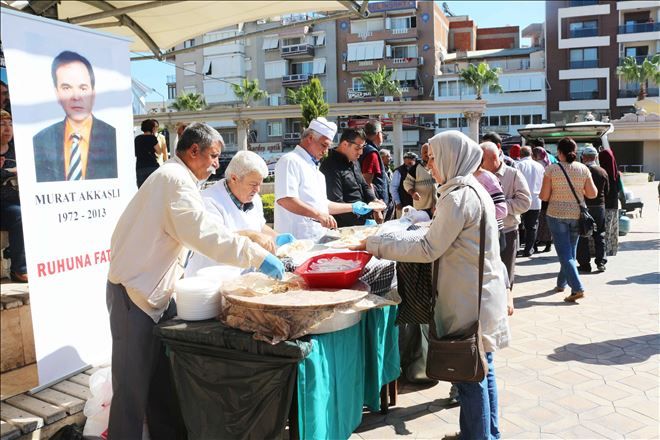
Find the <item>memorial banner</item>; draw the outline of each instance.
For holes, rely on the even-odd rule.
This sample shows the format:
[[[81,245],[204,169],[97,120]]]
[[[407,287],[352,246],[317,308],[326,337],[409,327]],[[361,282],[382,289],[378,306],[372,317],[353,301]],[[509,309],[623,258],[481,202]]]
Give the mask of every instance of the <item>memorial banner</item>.
[[[81,27],[3,9],[1,20],[2,39],[10,91],[18,178],[38,371],[40,385],[47,384],[91,364],[109,360],[111,341],[105,297],[105,288],[110,256],[110,238],[118,218],[136,190],[134,161],[131,80],[128,40]]]

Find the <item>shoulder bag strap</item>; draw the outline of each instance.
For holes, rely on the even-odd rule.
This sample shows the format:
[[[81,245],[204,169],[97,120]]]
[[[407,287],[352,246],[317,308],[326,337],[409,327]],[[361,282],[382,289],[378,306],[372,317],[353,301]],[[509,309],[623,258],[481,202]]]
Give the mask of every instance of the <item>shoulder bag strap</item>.
[[[558,162],[557,164],[560,168],[565,176],[565,177],[574,196],[576,200],[576,201],[580,207],[583,207],[583,205],[578,197],[571,180],[570,179],[567,173],[561,164],[561,163]]]
[[[478,303],[478,313],[477,320],[479,320],[480,316],[484,272],[485,254],[485,240],[486,224],[485,207],[476,189],[470,185],[467,185],[474,191],[480,201],[481,209],[480,221],[479,262]],[[434,311],[436,301],[437,289],[437,284],[439,269],[439,259],[434,261],[433,268],[432,283],[433,293],[432,310]],[[430,329],[433,335],[437,336],[437,332],[434,315],[433,313],[430,325]]]

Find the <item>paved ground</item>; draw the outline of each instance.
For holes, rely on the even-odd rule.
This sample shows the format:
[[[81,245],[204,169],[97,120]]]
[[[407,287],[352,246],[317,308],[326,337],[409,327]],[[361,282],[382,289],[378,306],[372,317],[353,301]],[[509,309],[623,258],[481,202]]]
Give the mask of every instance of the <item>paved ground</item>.
[[[497,353],[495,359],[500,401],[502,438],[577,438],[581,439],[612,438],[658,439],[659,435],[660,344],[658,306],[660,230],[657,183],[629,187],[645,201],[644,218],[636,217],[632,220],[632,232],[621,238],[618,256],[611,257],[605,273],[585,275],[586,296],[578,305],[562,302],[563,295],[552,292],[559,264],[554,253],[519,259],[516,277],[515,299],[516,311],[511,320],[513,339],[512,346]],[[449,408],[446,404],[449,386],[442,383],[426,389],[405,384],[401,387],[398,404],[388,415],[366,414],[361,425],[352,438],[381,439],[398,437],[436,439],[458,431],[458,408]]]

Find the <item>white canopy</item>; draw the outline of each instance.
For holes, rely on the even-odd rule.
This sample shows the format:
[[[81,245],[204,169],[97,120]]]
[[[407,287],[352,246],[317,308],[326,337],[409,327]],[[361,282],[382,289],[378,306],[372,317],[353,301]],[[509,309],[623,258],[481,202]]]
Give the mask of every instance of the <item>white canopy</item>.
[[[346,2],[317,0],[313,1],[136,1],[113,1],[108,0],[91,2],[77,1],[64,1],[58,3],[58,19],[100,29],[112,33],[135,38],[131,50],[135,52],[154,51],[156,48],[166,50],[196,36],[225,27],[267,18],[299,13],[314,12],[347,11]],[[111,11],[118,8],[126,10],[120,15],[111,17]],[[104,13],[102,18],[98,13]]]

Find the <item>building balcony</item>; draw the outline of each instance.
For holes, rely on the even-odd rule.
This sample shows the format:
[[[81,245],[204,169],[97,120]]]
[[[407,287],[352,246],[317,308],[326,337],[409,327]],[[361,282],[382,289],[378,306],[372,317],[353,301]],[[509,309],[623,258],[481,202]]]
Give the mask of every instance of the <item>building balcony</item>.
[[[175,84],[176,82],[176,75],[167,75],[166,78],[166,84]]]
[[[287,59],[308,58],[314,56],[315,52],[314,46],[307,44],[298,44],[300,45],[285,46],[280,49],[280,54],[282,58]]]
[[[619,98],[636,98],[639,92],[639,88],[626,88],[624,89],[619,89],[617,96]],[[660,88],[656,87],[650,87],[646,89],[647,97],[656,97],[660,96]]]
[[[637,64],[642,64],[645,59],[649,59],[649,60],[654,56],[652,55],[642,55],[638,56],[634,56],[635,59]],[[619,57],[618,64],[619,66],[623,65],[624,60],[629,57],[621,57],[620,59]]]
[[[297,132],[290,132],[288,133],[284,133],[282,143],[284,147],[295,147],[299,142],[301,138],[301,134]]]
[[[581,60],[579,61],[570,61],[569,64],[569,68],[572,69],[596,68],[598,67],[599,60]]]
[[[598,0],[573,0],[569,1],[569,7],[576,7],[587,6],[596,5],[599,3]]]
[[[375,70],[379,67],[385,65],[388,69],[411,68],[416,67],[423,64],[423,58],[413,57],[415,58],[387,58],[374,60],[352,61],[346,63],[348,72],[358,72]]]
[[[362,41],[392,40],[418,38],[418,33],[417,28],[400,28],[398,29],[384,29],[384,30],[368,32],[360,34],[348,34],[346,37],[346,42],[349,43],[364,42]]]
[[[347,90],[347,97],[349,101],[358,100],[368,99],[373,97],[371,93],[363,89],[351,89],[353,88]],[[417,97],[423,95],[423,86],[415,86],[413,87],[400,87],[401,93],[401,98],[413,97]]]
[[[660,32],[660,23],[650,22],[645,23],[639,23],[627,24],[619,26],[618,34],[622,34],[646,33],[653,32]]]
[[[570,100],[574,101],[587,100],[593,100],[598,99],[598,95],[599,95],[598,91],[588,91],[584,92],[573,92],[569,93],[569,96]]]
[[[599,33],[598,28],[587,28],[585,29],[573,29],[569,31],[569,38],[578,38],[595,37],[599,35]]]
[[[628,0],[624,1],[618,1],[616,6],[617,10],[624,11],[630,10],[651,9],[657,7],[657,1],[641,0]]]
[[[308,84],[311,79],[314,75],[306,74],[289,74],[291,75],[286,75],[282,77],[282,85],[286,87],[297,87],[303,85]]]

